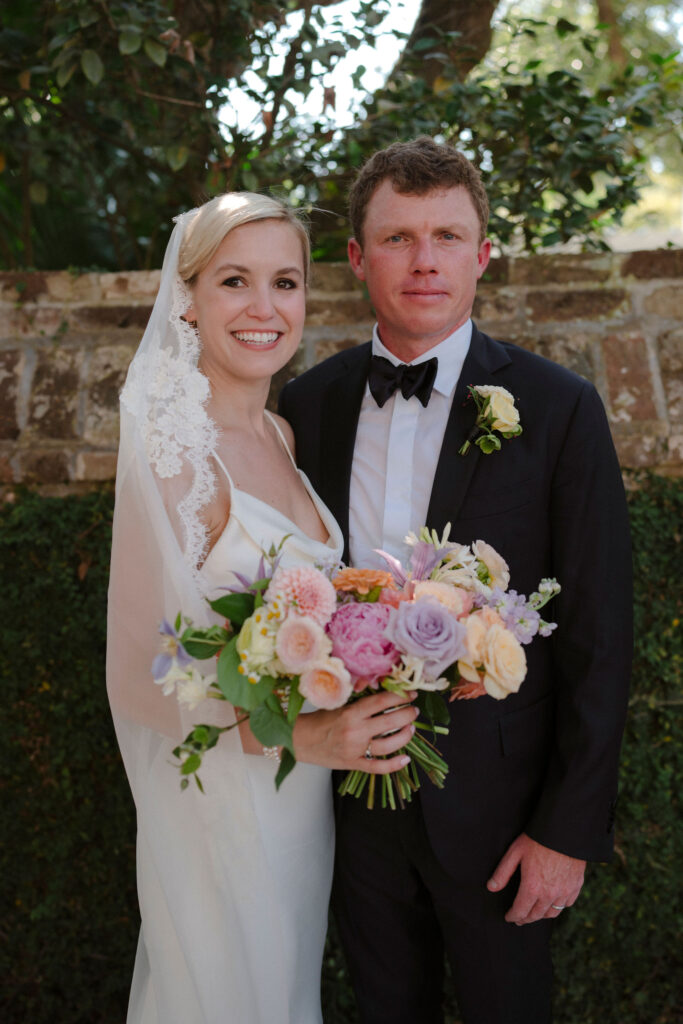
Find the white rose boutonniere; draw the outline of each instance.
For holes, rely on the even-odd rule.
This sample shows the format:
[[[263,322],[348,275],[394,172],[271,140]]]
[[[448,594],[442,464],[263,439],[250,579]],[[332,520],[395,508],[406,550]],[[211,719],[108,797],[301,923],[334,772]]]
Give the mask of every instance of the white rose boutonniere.
[[[468,388],[470,395],[477,407],[477,417],[473,428],[465,442],[459,450],[459,454],[466,455],[473,442],[486,454],[501,450],[501,440],[497,433],[507,439],[519,436],[522,431],[513,395],[503,387],[491,385],[475,385]]]

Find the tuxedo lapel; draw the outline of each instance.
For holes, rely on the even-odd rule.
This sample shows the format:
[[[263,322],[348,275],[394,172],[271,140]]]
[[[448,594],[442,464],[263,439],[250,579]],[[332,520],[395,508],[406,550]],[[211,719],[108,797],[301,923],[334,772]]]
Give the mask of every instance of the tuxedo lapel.
[[[482,453],[474,443],[466,455],[460,455],[459,450],[467,439],[475,423],[477,412],[475,404],[469,396],[468,386],[495,383],[495,372],[511,362],[503,346],[480,332],[474,325],[472,338],[455,391],[434,478],[427,518],[427,526],[441,532],[448,521],[455,525],[469,486]]]
[[[324,397],[321,436],[325,439],[319,476],[321,496],[339,523],[345,538],[348,537],[350,485],[354,446],[360,409],[366,385],[372,346],[368,343],[357,349],[350,350],[338,376],[328,385]],[[348,549],[344,555],[348,561]]]

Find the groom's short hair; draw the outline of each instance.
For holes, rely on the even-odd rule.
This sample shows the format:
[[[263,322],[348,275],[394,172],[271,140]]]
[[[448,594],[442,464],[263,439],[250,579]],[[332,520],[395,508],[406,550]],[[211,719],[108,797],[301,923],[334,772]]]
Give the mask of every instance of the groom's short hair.
[[[450,145],[437,143],[430,136],[421,136],[408,142],[397,142],[376,153],[363,165],[349,193],[349,211],[354,239],[362,246],[362,233],[368,203],[378,186],[385,180],[389,180],[395,189],[401,194],[422,196],[434,190],[463,186],[470,194],[480,225],[480,244],[484,240],[488,223],[489,203],[478,169],[460,152]]]

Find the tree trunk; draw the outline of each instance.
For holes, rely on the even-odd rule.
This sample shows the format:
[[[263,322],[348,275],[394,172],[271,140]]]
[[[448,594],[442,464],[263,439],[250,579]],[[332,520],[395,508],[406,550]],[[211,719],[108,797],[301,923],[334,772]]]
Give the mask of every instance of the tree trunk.
[[[608,52],[610,60],[622,71],[628,63],[628,54],[623,44],[618,18],[613,0],[596,0],[597,11],[600,22],[608,26]]]
[[[458,33],[456,39],[436,48],[447,54],[451,65],[459,79],[463,80],[472,68],[480,62],[490,48],[492,37],[491,20],[500,0],[423,0],[419,15],[397,67],[401,67],[406,57],[412,53],[417,42],[427,39],[440,39],[443,33]],[[443,63],[440,59],[426,60],[420,64],[420,76],[431,85],[443,72]]]

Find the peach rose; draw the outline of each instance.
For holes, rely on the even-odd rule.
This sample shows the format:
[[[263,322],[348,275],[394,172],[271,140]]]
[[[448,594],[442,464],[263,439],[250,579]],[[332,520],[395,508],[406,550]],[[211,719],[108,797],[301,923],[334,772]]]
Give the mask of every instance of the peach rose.
[[[290,616],[283,622],[278,631],[275,646],[276,653],[285,671],[292,674],[299,674],[315,662],[326,656],[331,651],[331,643],[324,631],[314,620],[306,616]]]
[[[305,697],[317,708],[332,710],[343,706],[347,701],[353,689],[351,677],[340,658],[330,657],[313,664],[300,676],[299,691]]]
[[[356,569],[349,567],[339,571],[332,581],[336,591],[355,592],[361,595],[367,595],[372,590],[378,587],[385,589],[396,589],[396,584],[391,573],[387,571],[367,569]]]
[[[526,657],[523,647],[516,638],[505,626],[495,624],[488,629],[484,641],[483,648],[485,672],[484,685],[488,694],[498,700],[503,699],[511,693],[516,693],[525,677],[527,668]]]
[[[471,594],[464,589],[439,582],[427,580],[416,582],[414,586],[415,597],[430,596],[437,600],[458,618],[471,610],[473,598]]]

